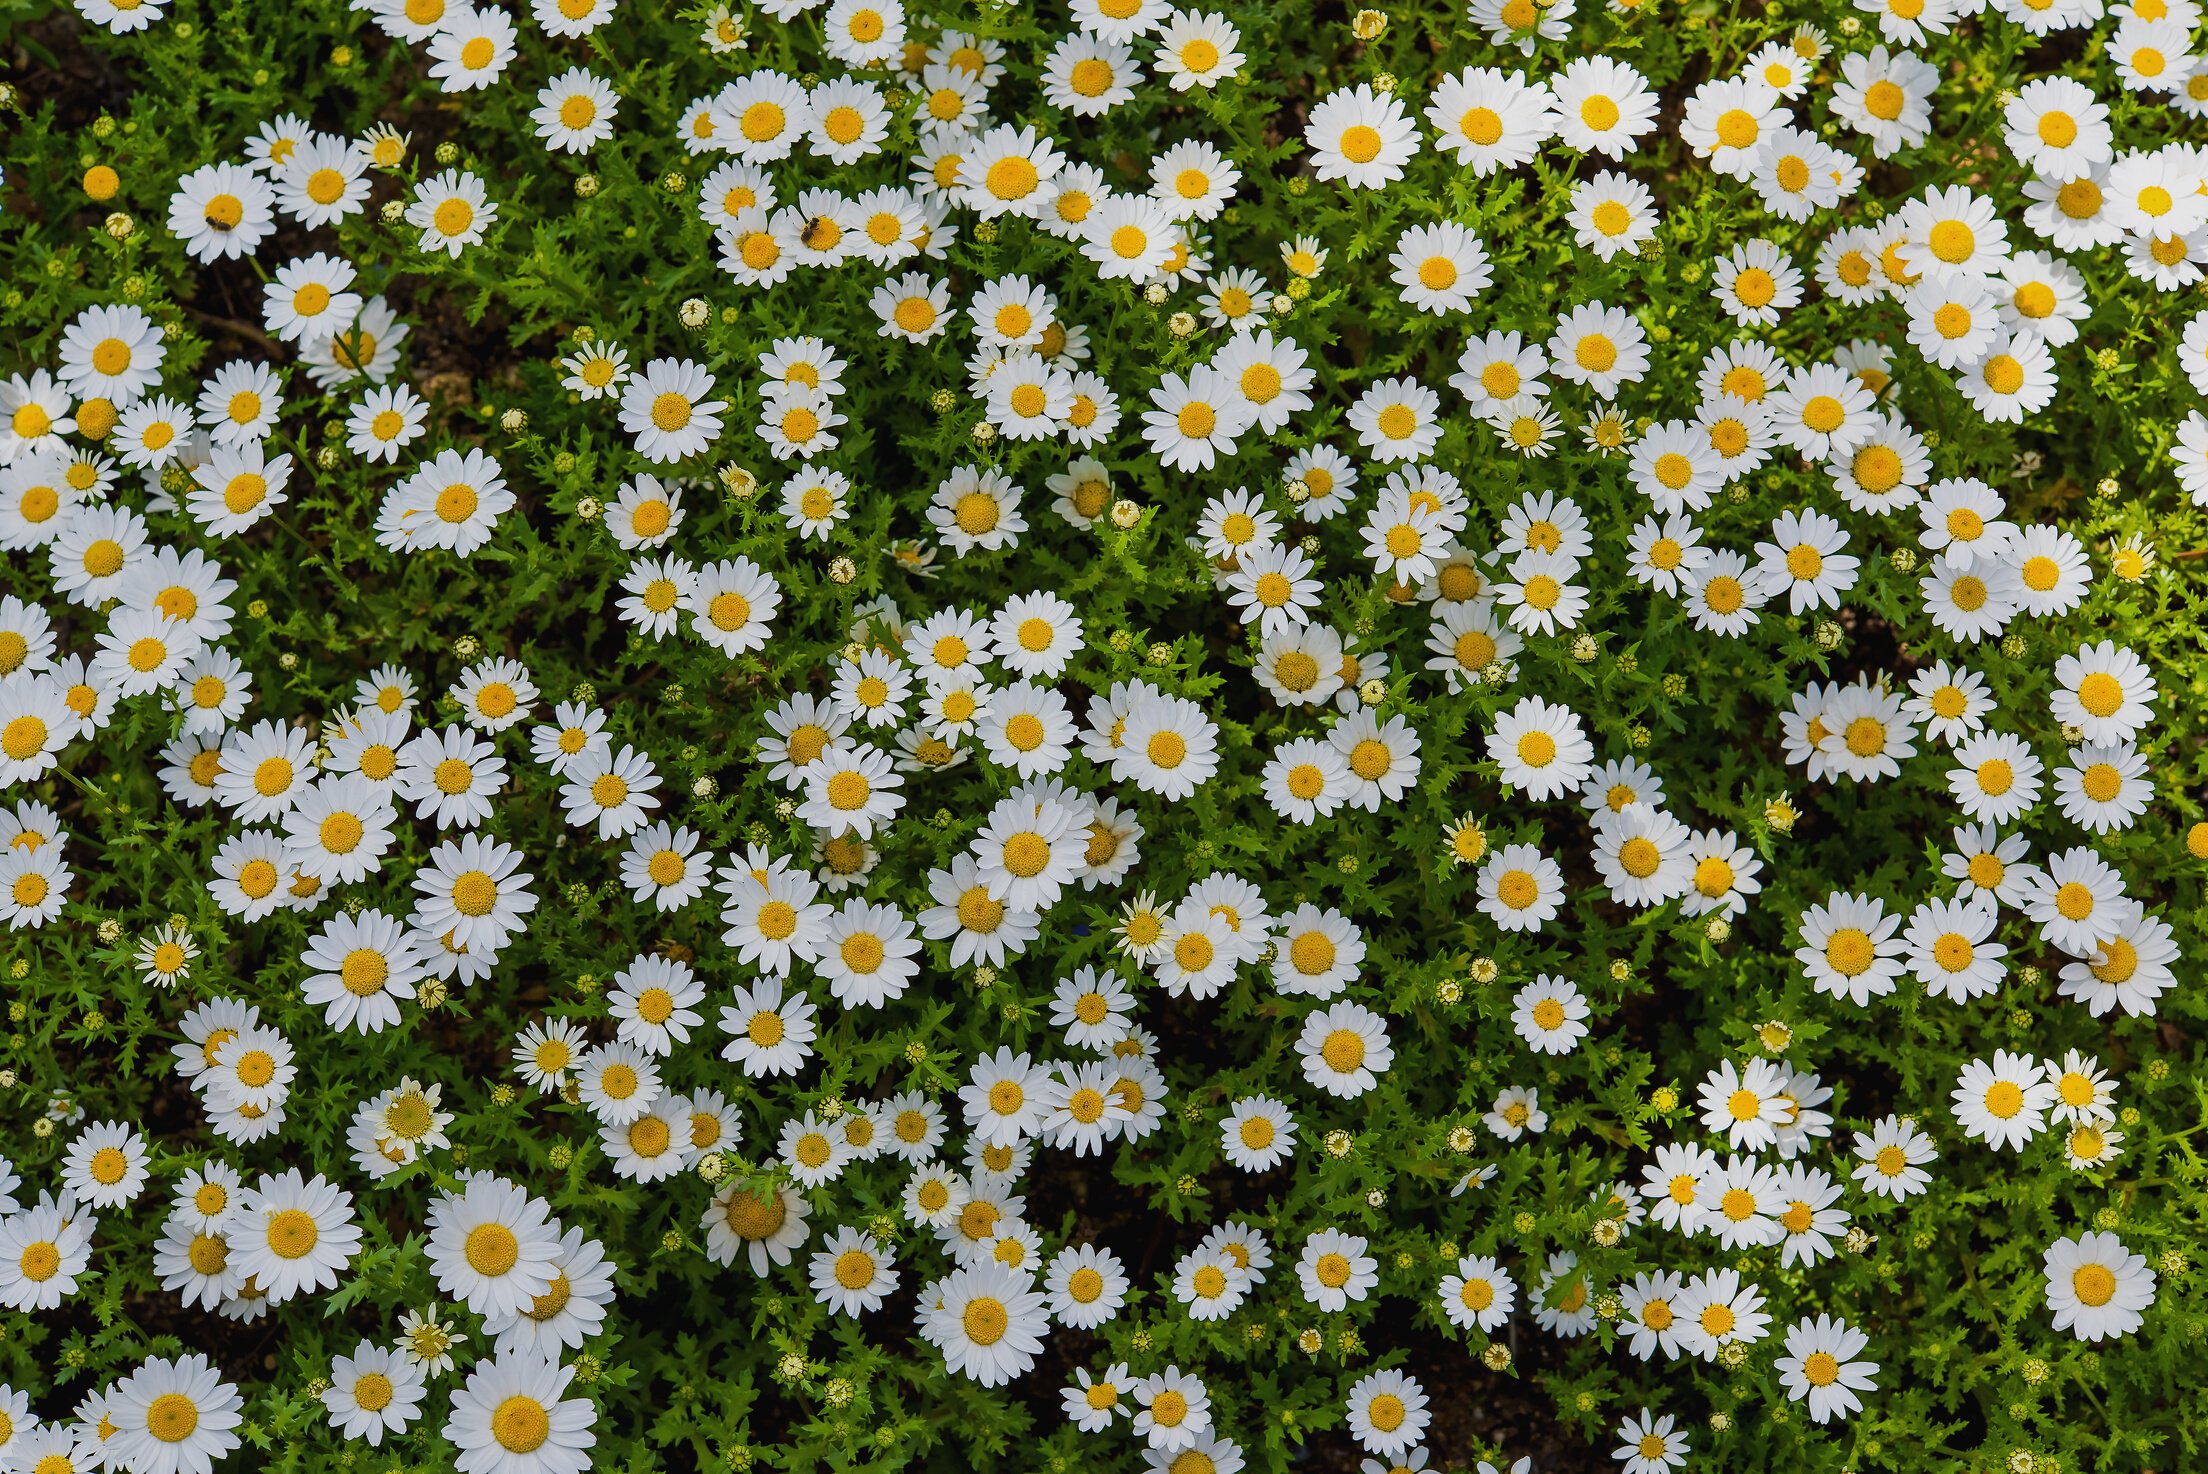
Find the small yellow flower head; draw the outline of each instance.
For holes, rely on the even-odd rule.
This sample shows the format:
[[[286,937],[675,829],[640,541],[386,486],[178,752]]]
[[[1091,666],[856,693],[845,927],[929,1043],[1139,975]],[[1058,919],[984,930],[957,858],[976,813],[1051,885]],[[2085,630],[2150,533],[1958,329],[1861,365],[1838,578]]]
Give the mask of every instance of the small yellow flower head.
[[[1452,860],[1459,865],[1473,865],[1479,863],[1488,853],[1488,840],[1483,827],[1476,816],[1468,814],[1458,819],[1445,833],[1445,846]]]

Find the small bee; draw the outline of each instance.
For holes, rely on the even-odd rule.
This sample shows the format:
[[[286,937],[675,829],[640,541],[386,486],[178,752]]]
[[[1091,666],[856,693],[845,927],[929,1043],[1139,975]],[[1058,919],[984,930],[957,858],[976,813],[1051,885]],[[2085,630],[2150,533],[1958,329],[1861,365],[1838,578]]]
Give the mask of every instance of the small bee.
[[[825,249],[833,245],[841,234],[841,229],[830,217],[824,215],[814,217],[808,221],[801,235],[802,243],[810,249]]]

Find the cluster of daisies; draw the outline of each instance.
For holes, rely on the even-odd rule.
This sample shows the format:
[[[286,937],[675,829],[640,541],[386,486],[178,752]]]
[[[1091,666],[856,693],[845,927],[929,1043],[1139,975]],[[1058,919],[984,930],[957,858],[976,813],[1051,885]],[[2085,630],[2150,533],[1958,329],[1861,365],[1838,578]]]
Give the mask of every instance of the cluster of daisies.
[[[436,1195],[426,1213],[426,1255],[439,1290],[478,1321],[492,1348],[449,1393],[443,1431],[467,1474],[520,1469],[540,1474],[580,1474],[591,1466],[597,1409],[587,1398],[566,1396],[574,1373],[559,1360],[597,1332],[613,1298],[613,1266],[598,1243],[560,1223],[543,1201],[493,1174],[466,1174],[457,1190]],[[329,1292],[363,1249],[353,1194],[322,1175],[260,1173],[251,1186],[228,1164],[212,1159],[174,1183],[152,1268],[161,1285],[187,1305],[249,1322],[292,1300]],[[206,1470],[240,1447],[245,1398],[203,1354],[149,1359],[128,1375],[88,1392],[64,1416],[34,1416],[20,1393],[0,1396],[0,1457],[27,1474],[106,1470],[151,1474]],[[18,1311],[52,1310],[72,1294],[89,1264],[102,1210],[133,1211],[149,1185],[149,1143],[132,1126],[103,1122],[82,1127],[67,1148],[59,1187],[26,1208],[12,1195],[21,1182],[11,1167],[0,1169],[0,1302]],[[319,1393],[332,1427],[373,1447],[421,1422],[432,1383],[455,1370],[453,1353],[469,1336],[435,1314],[408,1313],[385,1345],[369,1339],[333,1361]]]
[[[2150,739],[2162,692],[2140,652],[2071,627],[2097,585],[2093,552],[1975,475],[1939,475],[1940,437],[1904,417],[1903,391],[2006,426],[2052,405],[2062,349],[2087,370],[2088,272],[2108,266],[2165,301],[2208,264],[2208,149],[2120,146],[2117,119],[2208,118],[2193,0],[1859,0],[1850,50],[1803,26],[1689,90],[1675,118],[1632,64],[1568,51],[1575,5],[1473,0],[1496,64],[1330,89],[1301,115],[1300,190],[1369,205],[1418,176],[1529,189],[1591,276],[1667,249],[1655,151],[1673,140],[1772,232],[1671,270],[1710,289],[1728,338],[1692,348],[1631,305],[1565,288],[1545,321],[1474,325],[1506,247],[1449,218],[1232,252],[1235,211],[1259,188],[1187,107],[1134,174],[1084,143],[1091,121],[1247,81],[1259,43],[1223,15],[1146,0],[1083,0],[1030,57],[875,0],[768,0],[759,11],[819,66],[753,65],[751,22],[718,8],[699,40],[732,77],[650,134],[731,292],[810,302],[836,271],[864,270],[860,312],[722,359],[638,353],[584,328],[558,360],[560,390],[619,448],[616,474],[578,511],[610,541],[607,609],[631,637],[746,670],[805,617],[793,575],[724,546],[721,491],[779,525],[791,550],[843,545],[871,504],[860,404],[944,345],[954,353],[934,411],[970,418],[972,454],[927,467],[883,558],[921,589],[948,567],[1001,569],[988,599],[871,599],[802,693],[737,696],[746,768],[796,845],[716,830],[588,688],[549,697],[523,660],[469,653],[459,679],[426,701],[418,673],[388,664],[311,719],[269,715],[233,638],[241,581],[310,474],[280,447],[315,412],[342,417],[344,452],[377,475],[376,544],[449,567],[527,518],[494,446],[439,443],[369,231],[380,222],[430,276],[492,252],[520,212],[451,149],[423,176],[398,128],[332,135],[288,114],[173,182],[165,228],[192,263],[251,263],[269,357],[173,365],[174,332],[134,300],[91,304],[63,325],[53,358],[0,382],[0,545],[43,598],[0,597],[0,790],[57,789],[122,715],[163,725],[157,776],[170,804],[221,820],[204,889],[234,928],[303,925],[299,990],[324,1032],[286,1034],[250,999],[209,992],[175,1019],[171,1067],[219,1147],[162,1184],[144,1126],[62,1110],[63,1159],[32,1205],[0,1168],[0,1305],[48,1312],[83,1293],[103,1215],[168,1197],[151,1273],[183,1306],[245,1323],[335,1290],[376,1234],[354,1196],[423,1163],[450,1176],[418,1213],[438,1302],[332,1362],[319,1390],[334,1430],[369,1444],[440,1426],[464,1474],[580,1474],[598,1414],[568,1363],[614,1311],[619,1267],[538,1195],[464,1163],[442,1081],[406,1076],[350,1106],[346,1161],[260,1172],[319,1053],[410,1025],[457,989],[500,990],[551,864],[498,837],[519,805],[557,807],[561,869],[596,866],[639,909],[717,921],[721,951],[624,950],[590,1019],[541,1014],[505,1042],[513,1083],[589,1127],[583,1173],[680,1192],[695,1248],[720,1267],[801,1280],[828,1314],[865,1320],[911,1287],[913,1330],[950,1373],[998,1388],[1148,1299],[1192,1323],[1225,1322],[1263,1293],[1308,1323],[1406,1292],[1481,1343],[1516,1326],[1734,1370],[1757,1358],[1818,1425],[1859,1412],[1883,1385],[1870,1336],[1796,1275],[1870,1243],[1850,1204],[1926,1193],[1942,1154],[1925,1122],[1947,1110],[1961,1151],[2021,1152],[2052,1129],[2079,1174],[2121,1157],[2114,1082],[2095,1055],[1995,1052],[1835,1151],[1834,1087],[1792,1059],[1784,1025],[1698,1082],[1694,1126],[1597,1198],[1593,1242],[1663,1229],[1663,1264],[1607,1284],[1575,1253],[1465,1254],[1412,1289],[1351,1226],[1217,1220],[1148,1287],[1114,1249],[1027,1214],[1038,1154],[1109,1164],[1182,1113],[1216,1111],[1218,1161],[1253,1176],[1294,1164],[1399,1067],[1362,916],[1225,871],[1169,886],[1142,867],[1146,828],[1248,763],[1264,808],[1296,827],[1396,815],[1438,768],[1490,767],[1509,804],[1453,820],[1437,846],[1506,950],[1596,902],[1695,920],[1713,946],[1756,904],[1795,801],[1764,794],[1755,831],[1673,801],[1651,761],[1613,756],[1585,689],[1522,690],[1552,650],[1587,665],[1621,589],[1710,649],[1839,619],[1890,566],[1907,628],[1952,656],[1800,689],[1769,732],[1806,786],[1945,785],[1957,827],[1922,900],[1840,891],[1792,918],[1800,976],[1857,1011],[1912,984],[1955,1006],[2000,994],[2026,947],[2060,953],[2060,993],[2091,1016],[2146,1016],[2176,983],[2177,935],[2096,846],[2157,814]],[[1253,755],[1219,704],[1123,671],[1133,642],[1018,570],[1022,546],[1132,532],[1153,519],[1232,617],[1268,731]],[[239,1446],[244,1397],[204,1355],[152,1359],[49,1419],[0,1397],[0,1468],[202,1473]],[[949,1085],[788,1102],[844,1025],[937,993],[948,969],[1051,976],[1049,1044],[976,1050]],[[1946,73],[1923,54],[1965,21],[2038,35],[2097,26],[2092,64],[2002,94],[1999,137],[2016,185],[1940,185],[1868,210],[1866,170],[1928,142]],[[443,94],[493,90],[614,20],[618,0],[535,0],[527,16],[458,0],[355,0]],[[1065,1418],[1174,1474],[1237,1474],[1246,1456],[1199,1369],[1109,1361],[1062,1387]],[[1598,1045],[1598,998],[1546,970],[1515,986],[1487,1131],[1504,1154],[1545,1138],[1547,1065]],[[1284,1022],[1277,1087],[1199,1105],[1141,1014],[1268,987]],[[2159,1276],[2116,1232],[2050,1242],[2041,1292],[2052,1330],[2097,1343],[2144,1326]],[[1353,387],[1297,325],[1314,294],[1365,291],[1446,332],[1454,371],[1414,361]],[[76,881],[56,808],[16,791],[0,822],[0,921],[61,929]],[[1422,1468],[1433,1405],[1416,1377],[1385,1368],[1352,1379],[1338,1414],[1377,1468]],[[544,150],[587,159],[644,108],[580,64],[547,71],[527,118]],[[1471,463],[1560,453],[1568,404],[1632,510],[1617,518],[1591,488],[1496,493]],[[921,794],[953,772],[987,790],[936,865],[899,864]],[[1691,1452],[1679,1414],[1641,1407],[1615,1429],[1627,1474],[1670,1474]],[[139,938],[133,963],[155,985],[189,985],[206,940],[176,917]],[[1852,311],[1893,313],[1894,332],[1795,354],[1811,291]],[[960,238],[1038,243],[1056,269],[974,275],[952,257]],[[1135,305],[1170,309],[1171,368],[1089,323]],[[1091,907],[1116,918],[1100,961],[1059,968],[1039,942]],[[2194,409],[2173,435],[2179,488],[2208,507],[2208,419]],[[127,35],[160,21],[166,0],[76,0],[88,19]],[[2208,312],[2175,332],[2176,377],[2208,396]],[[1798,465],[1818,495],[1710,530]],[[1977,654],[2065,651],[2004,690]],[[2122,543],[2107,576],[2139,580],[2152,555]],[[1422,728],[1401,696],[1462,701]],[[695,472],[730,455],[706,506]]]

